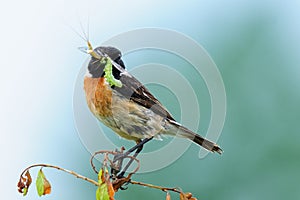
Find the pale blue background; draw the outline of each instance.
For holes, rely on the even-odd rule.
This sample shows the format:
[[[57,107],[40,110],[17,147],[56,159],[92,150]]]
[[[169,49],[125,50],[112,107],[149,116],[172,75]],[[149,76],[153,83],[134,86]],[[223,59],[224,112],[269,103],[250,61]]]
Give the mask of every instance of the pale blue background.
[[[32,186],[28,196],[24,198],[17,193],[16,188],[19,172],[28,165],[39,162],[51,163],[71,169],[90,177],[94,176],[89,165],[89,155],[77,136],[73,119],[72,100],[74,82],[77,74],[86,57],[76,47],[85,45],[66,24],[79,28],[77,15],[86,20],[90,12],[90,31],[94,44],[99,44],[113,35],[136,28],[149,27],[157,27],[173,29],[191,37],[204,46],[216,63],[223,77],[227,92],[228,110],[224,131],[219,141],[225,151],[224,156],[211,155],[203,160],[198,160],[198,148],[194,145],[174,164],[157,172],[136,176],[137,180],[168,186],[180,186],[186,191],[191,191],[200,199],[299,199],[300,157],[300,129],[299,125],[300,113],[300,71],[299,66],[300,26],[299,1],[218,1],[113,1],[10,1],[2,2],[0,9],[1,35],[0,84],[1,98],[0,111],[1,150],[0,187],[2,199],[39,199]],[[48,169],[46,173],[53,186],[53,193],[43,199],[94,199],[95,187],[73,177]],[[117,194],[117,199],[165,199],[164,194],[159,191],[132,186],[128,190]]]

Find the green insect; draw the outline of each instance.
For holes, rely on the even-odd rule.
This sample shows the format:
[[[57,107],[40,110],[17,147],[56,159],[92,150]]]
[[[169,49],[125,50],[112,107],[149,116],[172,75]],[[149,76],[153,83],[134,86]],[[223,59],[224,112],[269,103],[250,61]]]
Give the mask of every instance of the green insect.
[[[115,78],[112,73],[112,63],[109,57],[103,57],[100,62],[103,64],[105,64],[104,70],[105,74],[104,76],[106,79],[106,80],[110,85],[111,86],[122,87],[122,82],[119,80],[115,79]]]
[[[87,41],[88,46],[88,50],[87,48],[86,53],[90,54],[91,56],[100,60],[101,64],[103,64],[105,65],[104,70],[105,75],[103,76],[107,79],[106,80],[110,85],[111,86],[122,87],[122,82],[119,80],[115,79],[115,78],[112,73],[112,63],[110,57],[109,57],[106,55],[99,55],[92,47],[89,41]]]

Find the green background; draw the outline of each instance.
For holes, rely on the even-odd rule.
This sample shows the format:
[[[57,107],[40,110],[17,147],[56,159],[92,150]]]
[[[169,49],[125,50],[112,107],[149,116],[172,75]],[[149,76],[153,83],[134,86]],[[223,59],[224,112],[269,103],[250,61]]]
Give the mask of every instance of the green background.
[[[218,141],[225,153],[221,156],[212,154],[201,160],[198,159],[199,146],[192,145],[181,158],[171,165],[158,171],[134,176],[135,180],[166,186],[179,186],[185,191],[191,192],[199,199],[300,199],[299,183],[300,173],[300,129],[299,125],[300,113],[300,81],[299,56],[300,36],[299,11],[300,5],[298,1],[230,1],[143,1],[93,1],[89,3],[77,1],[49,2],[42,4],[35,1],[30,1],[16,9],[12,3],[6,5],[2,13],[1,20],[8,31],[1,31],[1,41],[3,45],[2,56],[1,90],[3,94],[1,102],[1,135],[1,156],[5,163],[1,167],[1,190],[5,191],[4,197],[21,199],[39,199],[32,186],[28,196],[24,198],[17,193],[15,185],[20,171],[28,165],[42,162],[54,164],[73,170],[90,177],[95,177],[89,165],[90,155],[82,144],[76,131],[73,119],[72,100],[75,78],[87,56],[77,51],[76,47],[85,45],[65,24],[73,20],[76,29],[80,29],[76,15],[77,11],[84,16],[90,11],[90,26],[93,43],[98,44],[112,36],[133,29],[147,27],[167,28],[181,32],[195,40],[205,48],[217,65],[223,79],[227,96],[227,115],[223,131]],[[52,194],[43,199],[95,199],[95,187],[78,179],[52,170],[45,170],[46,175],[53,186]],[[128,190],[118,192],[115,199],[165,199],[164,193],[154,190],[130,185]],[[201,105],[201,125],[199,131],[205,131],[210,118],[209,99],[204,95]],[[172,105],[166,105],[176,117],[181,116],[175,100]],[[166,98],[156,85],[148,86],[164,102]],[[133,60],[125,55],[124,59],[129,69]],[[5,18],[10,11],[17,13],[9,19]],[[154,148],[156,144],[149,144],[149,149]],[[146,56],[145,61],[151,60],[151,56]],[[18,54],[12,53],[18,46]]]

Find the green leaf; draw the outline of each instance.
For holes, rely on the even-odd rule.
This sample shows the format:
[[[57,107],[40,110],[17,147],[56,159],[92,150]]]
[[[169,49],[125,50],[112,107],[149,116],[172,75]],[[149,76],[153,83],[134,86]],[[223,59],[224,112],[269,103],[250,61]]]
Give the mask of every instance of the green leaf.
[[[42,169],[40,169],[38,173],[38,175],[36,181],[36,187],[38,195],[41,196],[44,194],[44,180],[45,176],[43,172],[42,173]]]
[[[36,186],[37,192],[39,196],[46,195],[51,193],[51,186],[49,182],[46,178],[41,168],[38,173],[38,176],[36,182]]]
[[[98,183],[101,184],[103,183],[102,179],[103,175],[103,170],[102,167],[98,174]]]
[[[106,183],[102,183],[104,184],[101,184],[98,188],[96,192],[96,200],[110,200],[109,194],[108,192],[108,188]]]
[[[28,188],[24,188],[23,191],[23,196],[26,196],[28,192]]]

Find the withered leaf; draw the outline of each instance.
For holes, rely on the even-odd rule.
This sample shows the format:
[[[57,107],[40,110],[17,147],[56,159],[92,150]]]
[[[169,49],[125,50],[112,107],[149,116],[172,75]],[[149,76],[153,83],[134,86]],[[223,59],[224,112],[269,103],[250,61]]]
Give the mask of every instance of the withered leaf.
[[[40,196],[44,195],[52,193],[51,192],[51,186],[49,182],[46,178],[41,168],[38,173],[37,179],[36,182],[36,187],[38,195]]]
[[[32,181],[31,175],[30,174],[28,170],[27,170],[25,174],[27,180],[26,184],[27,188],[31,185]]]
[[[108,173],[108,170],[106,169],[101,168],[101,169],[98,174],[98,182],[100,185],[97,190],[96,193],[96,199],[99,200],[114,200],[114,196],[115,192],[112,184],[110,180],[110,177]]]
[[[112,184],[110,181],[107,183],[108,187],[108,192],[110,200],[114,200],[114,196],[115,192]]]
[[[188,192],[183,194],[185,195],[184,196],[188,199],[190,199],[192,197],[192,193]]]
[[[188,200],[188,199],[185,195],[185,194],[181,192],[180,195],[180,200]]]
[[[22,193],[24,197],[25,195],[26,197],[28,190],[28,189],[32,182],[32,179],[30,174],[28,170],[27,170],[24,176],[23,175],[21,176],[17,185],[18,187],[18,192]]]

